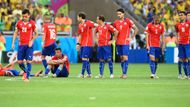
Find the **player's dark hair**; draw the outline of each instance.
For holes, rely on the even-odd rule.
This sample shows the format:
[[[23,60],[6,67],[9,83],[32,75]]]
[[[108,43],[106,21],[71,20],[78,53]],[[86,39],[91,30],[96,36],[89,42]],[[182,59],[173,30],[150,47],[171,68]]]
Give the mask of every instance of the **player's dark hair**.
[[[186,15],[186,12],[184,11],[178,11],[178,14],[182,14],[181,13],[185,15]]]
[[[124,9],[122,8],[120,8],[115,11],[118,12],[125,13]]]
[[[62,51],[61,48],[56,48],[55,51],[59,51],[57,50]]]
[[[83,19],[86,19],[86,14],[83,12],[81,12],[77,15]]]
[[[30,14],[29,10],[28,9],[24,9],[22,12],[22,14]]]
[[[102,15],[101,15],[97,17],[99,18],[98,19],[104,22],[105,21],[105,17]]]

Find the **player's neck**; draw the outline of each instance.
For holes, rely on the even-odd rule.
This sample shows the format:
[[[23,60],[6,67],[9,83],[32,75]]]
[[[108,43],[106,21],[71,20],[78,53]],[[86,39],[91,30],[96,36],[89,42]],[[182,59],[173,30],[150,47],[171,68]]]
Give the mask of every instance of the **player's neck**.
[[[179,22],[184,23],[186,22],[186,20],[182,20]]]
[[[81,24],[85,23],[85,20],[81,20]]]
[[[99,24],[101,25],[99,26],[104,26],[106,24],[103,22]]]
[[[120,21],[124,21],[124,17],[120,19]]]

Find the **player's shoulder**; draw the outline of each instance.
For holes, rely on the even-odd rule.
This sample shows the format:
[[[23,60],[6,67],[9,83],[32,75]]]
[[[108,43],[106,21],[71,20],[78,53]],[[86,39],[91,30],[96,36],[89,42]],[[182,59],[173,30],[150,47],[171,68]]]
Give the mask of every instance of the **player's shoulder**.
[[[133,23],[133,21],[131,19],[127,18],[126,17],[124,21],[128,22]]]
[[[30,18],[29,23],[33,24],[37,23],[33,20],[31,19]]]

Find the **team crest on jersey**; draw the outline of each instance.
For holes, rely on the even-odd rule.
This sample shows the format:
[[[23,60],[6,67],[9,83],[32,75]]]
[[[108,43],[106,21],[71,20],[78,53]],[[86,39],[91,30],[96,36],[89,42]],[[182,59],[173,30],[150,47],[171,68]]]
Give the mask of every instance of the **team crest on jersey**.
[[[106,27],[103,28],[106,29]]]
[[[29,24],[29,28],[30,27],[33,25]]]
[[[84,24],[84,27],[86,27],[86,24]]]
[[[128,23],[124,22],[124,26],[125,25]]]
[[[188,24],[186,24],[186,27],[188,27]]]
[[[161,25],[160,28],[161,29],[162,29]]]

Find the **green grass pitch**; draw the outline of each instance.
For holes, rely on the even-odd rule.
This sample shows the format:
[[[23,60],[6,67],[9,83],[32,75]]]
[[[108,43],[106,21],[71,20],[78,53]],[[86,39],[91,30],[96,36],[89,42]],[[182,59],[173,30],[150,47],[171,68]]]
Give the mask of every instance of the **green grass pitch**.
[[[115,79],[109,79],[109,71],[107,65],[105,67],[105,74],[103,79],[97,79],[93,78],[91,79],[87,78],[81,79],[76,77],[79,73],[81,68],[81,64],[72,64],[70,68],[71,69],[71,73],[69,78],[48,78],[32,77],[29,83],[26,83],[21,80],[21,77],[0,77],[0,107],[188,107],[190,104],[190,80],[181,80],[177,79],[177,64],[160,64],[158,67],[158,73],[159,79],[149,79],[150,73],[148,64],[130,64],[128,71],[128,78],[124,80],[119,78],[121,71],[120,64],[114,64],[114,71]],[[98,74],[99,65],[95,63],[90,65],[94,76]],[[41,65],[33,65],[33,74],[42,67]],[[15,65],[16,69],[19,69],[17,65]]]

